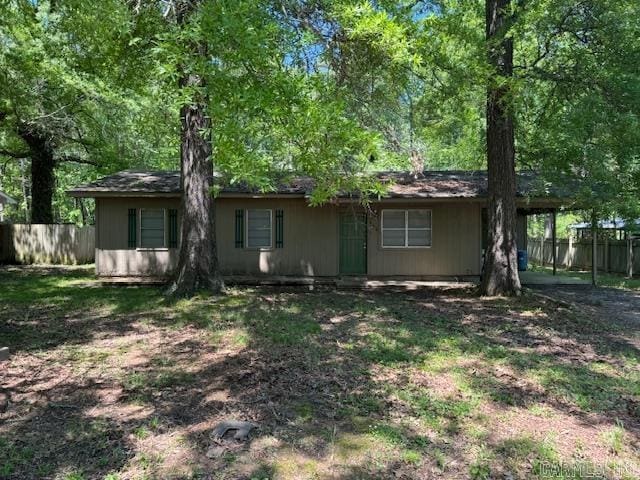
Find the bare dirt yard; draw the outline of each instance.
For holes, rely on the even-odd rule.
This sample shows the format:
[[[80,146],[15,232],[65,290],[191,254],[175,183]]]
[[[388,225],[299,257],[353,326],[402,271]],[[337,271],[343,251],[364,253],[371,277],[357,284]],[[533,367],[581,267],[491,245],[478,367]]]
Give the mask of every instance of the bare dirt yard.
[[[363,291],[256,288],[233,288],[223,297],[166,302],[159,287],[101,286],[87,269],[5,268],[0,270],[0,346],[10,347],[10,359],[0,363],[0,479],[110,479],[177,478],[246,479],[473,478],[640,478],[640,324],[637,292],[616,291],[604,299],[583,301],[590,293],[553,296],[557,291],[529,292],[517,299],[483,299],[470,290]],[[223,420],[245,420],[257,425],[246,441],[212,439],[211,430]]]

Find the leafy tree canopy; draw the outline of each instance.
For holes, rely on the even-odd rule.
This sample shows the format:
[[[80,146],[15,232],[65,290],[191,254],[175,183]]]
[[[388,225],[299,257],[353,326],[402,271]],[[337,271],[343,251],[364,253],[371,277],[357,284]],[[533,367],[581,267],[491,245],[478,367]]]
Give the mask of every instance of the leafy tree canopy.
[[[87,178],[126,167],[176,168],[178,155],[177,112],[185,98],[201,97],[207,101],[215,166],[232,182],[245,181],[268,190],[283,172],[307,173],[320,180],[313,201],[322,202],[342,189],[358,189],[375,194],[381,190],[365,173],[378,169],[409,168],[411,158],[427,168],[483,168],[485,164],[485,87],[496,77],[485,61],[484,1],[227,0],[203,1],[184,29],[167,20],[176,14],[173,2],[107,0],[103,2],[36,2],[4,0],[0,29],[0,135],[2,188],[21,198],[20,165],[13,154],[27,153],[18,129],[22,123],[50,137],[56,150],[58,190],[53,199],[61,219],[74,219],[79,211],[58,191]],[[629,217],[640,216],[639,106],[640,6],[632,0],[602,2],[595,0],[514,1],[510,31],[516,50],[510,102],[516,124],[516,158],[519,168],[540,168],[551,182],[566,176],[579,184],[581,205]],[[180,68],[185,67],[206,77],[198,91],[177,88]],[[193,55],[195,43],[203,46],[206,55]]]
[[[21,173],[17,160],[31,162],[35,150],[26,139],[33,137],[41,140],[42,148],[50,150],[53,166],[57,171],[58,186],[54,199],[58,219],[74,220],[78,210],[70,207],[70,199],[64,197],[61,189],[106,172],[133,166],[175,167],[173,156],[177,142],[175,131],[177,120],[157,99],[158,87],[148,74],[151,64],[145,52],[150,46],[139,41],[138,32],[147,28],[144,18],[133,16],[126,3],[112,0],[95,3],[71,0],[62,2],[3,1],[0,23],[0,157],[3,169],[3,188],[15,190]]]

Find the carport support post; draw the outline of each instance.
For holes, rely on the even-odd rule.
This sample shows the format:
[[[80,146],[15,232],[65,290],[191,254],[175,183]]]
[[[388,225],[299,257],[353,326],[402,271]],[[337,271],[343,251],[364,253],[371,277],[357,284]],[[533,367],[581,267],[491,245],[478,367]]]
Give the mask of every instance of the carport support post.
[[[543,268],[545,263],[544,250],[545,243],[546,227],[546,223],[544,219],[544,215],[542,216],[543,222],[543,226],[541,235],[540,240],[540,264]],[[538,213],[536,216],[536,220],[539,221],[541,217]]]
[[[592,239],[592,282],[593,286],[597,286],[597,221],[595,209],[592,213],[591,231]]]
[[[555,207],[552,211],[552,261],[553,275],[556,275],[557,268],[557,264],[556,241],[556,210]]]

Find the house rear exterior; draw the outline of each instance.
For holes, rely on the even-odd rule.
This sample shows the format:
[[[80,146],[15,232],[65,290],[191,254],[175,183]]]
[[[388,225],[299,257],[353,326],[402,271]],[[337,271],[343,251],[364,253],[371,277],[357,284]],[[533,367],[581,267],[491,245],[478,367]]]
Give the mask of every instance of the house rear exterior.
[[[321,206],[311,207],[308,202],[311,185],[310,179],[296,178],[271,193],[258,193],[239,186],[223,188],[216,200],[216,236],[219,261],[223,275],[246,276],[332,277],[347,276],[475,279],[481,274],[484,231],[483,210],[486,206],[486,174],[482,172],[426,172],[417,178],[405,174],[393,173],[381,174],[382,180],[391,182],[388,195],[373,202],[366,208],[346,197]],[[134,276],[168,277],[176,267],[180,241],[180,181],[178,172],[149,172],[125,171],[70,191],[70,195],[96,198],[96,273],[103,277]],[[518,247],[526,250],[526,213],[544,208],[554,208],[562,203],[559,198],[525,196],[532,188],[532,177],[520,175]]]

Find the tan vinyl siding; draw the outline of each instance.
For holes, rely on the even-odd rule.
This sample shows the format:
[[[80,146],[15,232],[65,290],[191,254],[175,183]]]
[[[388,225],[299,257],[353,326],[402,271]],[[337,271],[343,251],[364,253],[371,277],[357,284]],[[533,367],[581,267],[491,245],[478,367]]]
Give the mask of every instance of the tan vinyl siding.
[[[338,213],[342,207],[327,205],[320,207],[309,207],[304,199],[268,198],[257,199],[219,198],[216,202],[217,244],[219,261],[223,274],[248,275],[338,276]],[[367,273],[371,276],[452,276],[479,275],[481,264],[480,240],[481,204],[468,202],[434,203],[389,203],[385,208],[415,208],[432,210],[432,244],[430,248],[385,249],[381,247],[379,220],[380,204],[375,205],[368,222]],[[179,198],[100,198],[96,204],[97,219],[96,266],[98,275],[153,275],[166,276],[177,265],[178,249],[128,249],[128,208],[179,208]],[[270,248],[248,248],[245,238],[245,248],[235,248],[235,224],[236,210],[271,209],[275,217],[275,210],[283,210],[283,248],[276,248],[274,239]]]
[[[141,209],[179,209],[180,203],[180,198],[100,198],[96,199],[96,271],[98,275],[107,276],[165,276],[177,266],[178,249],[172,248],[147,249],[141,248],[128,248],[128,210],[132,208]],[[138,217],[137,226],[138,230],[137,235],[138,245],[140,241],[140,218]],[[169,227],[165,221],[165,230]]]
[[[369,219],[368,254],[368,275],[373,276],[450,276],[479,275],[481,266],[481,226],[480,205],[473,203],[430,203],[429,205],[413,203],[394,203],[383,206],[379,204],[374,207],[374,213]],[[430,247],[404,248],[382,248],[381,235],[379,224],[381,209],[424,209],[429,208],[432,213],[432,242]]]
[[[337,210],[335,206],[309,207],[304,199],[218,199],[216,209],[217,243],[221,268],[224,274],[249,275],[265,275],[332,276],[337,275],[338,242],[337,233]],[[275,248],[275,236],[269,248],[248,248],[245,238],[245,248],[235,248],[235,213],[237,209],[256,209],[271,209],[274,218],[276,209],[283,210],[283,248]]]
[[[98,275],[107,276],[153,276],[164,277],[169,275],[177,267],[178,253],[178,249],[151,250],[147,249],[137,250],[133,249],[117,250],[110,250],[96,249],[96,270]]]
[[[96,226],[99,233],[96,242],[96,248],[108,250],[128,249],[128,212],[129,208],[142,209],[179,209],[180,205],[180,198],[149,198],[139,197],[137,198],[96,198]],[[137,226],[138,230],[138,243],[139,239],[140,218],[138,218]],[[168,224],[165,221],[165,230]]]
[[[335,207],[329,206],[314,208],[307,205],[303,198],[295,199],[220,199],[216,200],[217,247],[221,269],[224,274],[247,275],[261,275],[332,276],[337,275],[337,216]],[[108,276],[147,275],[166,275],[177,263],[178,249],[151,250],[127,248],[127,216],[129,208],[178,208],[180,199],[160,198],[97,198],[96,214],[98,231],[96,258],[96,269],[98,274]],[[276,208],[284,211],[283,248],[275,248],[275,238],[270,248],[246,248],[235,248],[235,213],[237,209],[272,209],[274,217]]]

